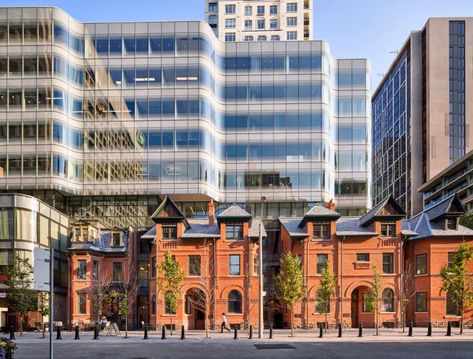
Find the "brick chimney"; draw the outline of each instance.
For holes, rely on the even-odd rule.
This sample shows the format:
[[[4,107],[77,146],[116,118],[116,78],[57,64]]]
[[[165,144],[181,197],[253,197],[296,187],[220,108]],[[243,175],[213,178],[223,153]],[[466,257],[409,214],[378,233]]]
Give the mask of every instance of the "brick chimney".
[[[336,205],[334,201],[333,200],[332,198],[328,203],[327,206],[327,208],[331,210],[336,211]]]
[[[213,227],[215,223],[215,208],[214,203],[212,198],[208,206],[208,211],[209,227]]]

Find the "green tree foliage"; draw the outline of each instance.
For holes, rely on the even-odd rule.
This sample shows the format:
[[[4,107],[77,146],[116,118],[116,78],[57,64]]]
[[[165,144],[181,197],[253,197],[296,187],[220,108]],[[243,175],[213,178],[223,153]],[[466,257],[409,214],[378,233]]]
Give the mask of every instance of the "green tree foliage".
[[[36,298],[37,300],[36,292],[32,290],[33,278],[33,268],[28,258],[23,258],[16,256],[14,260],[14,265],[8,268],[6,273],[8,278],[5,283],[8,288],[8,293],[11,309],[19,313],[20,315],[20,335],[23,335],[23,326],[24,318],[27,312],[36,309]]]
[[[301,262],[298,256],[292,256],[291,252],[290,252],[280,258],[280,271],[275,280],[276,296],[281,302],[285,303],[291,314],[291,336],[294,336],[293,328],[294,316],[293,309],[296,303],[300,302],[304,298],[305,290],[303,283],[303,274]]]
[[[446,265],[442,267],[440,274],[442,281],[442,290],[450,294],[453,300],[457,302],[461,318],[460,323],[460,334],[463,334],[464,316],[465,311],[473,306],[473,284],[472,275],[469,271],[469,264],[473,257],[473,247],[469,246],[464,242],[453,255],[452,262],[450,265]]]
[[[37,296],[37,310],[41,315],[41,323],[43,340],[45,338],[45,334],[44,319],[45,316],[49,315],[50,312],[49,307],[49,299],[50,297],[48,292],[39,292]]]
[[[374,265],[372,266],[373,274],[373,282],[371,286],[370,290],[366,298],[366,307],[370,312],[374,312],[375,325],[376,335],[379,336],[379,309],[380,297],[382,286],[381,281],[382,275],[377,271],[377,267]]]
[[[330,303],[331,299],[335,293],[336,289],[336,279],[331,269],[329,260],[327,261],[322,272],[322,278],[321,278],[317,292],[317,312],[325,314],[325,330],[328,326],[328,314],[330,311]]]
[[[163,276],[158,282],[159,289],[164,291],[165,295],[165,301],[169,309],[169,313],[175,313],[177,310],[178,299],[180,298],[185,274],[183,270],[175,259],[168,250],[164,255],[164,260],[160,266],[160,270]],[[171,334],[172,336],[172,315],[170,315]]]

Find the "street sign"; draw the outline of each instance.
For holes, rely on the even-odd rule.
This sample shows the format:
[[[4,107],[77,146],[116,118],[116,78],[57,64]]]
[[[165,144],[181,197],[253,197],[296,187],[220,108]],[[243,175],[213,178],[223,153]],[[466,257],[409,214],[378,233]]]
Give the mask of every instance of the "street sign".
[[[50,256],[50,251],[42,248],[36,247],[34,250],[34,276],[33,289],[40,291],[49,291],[49,284],[50,278],[49,280]]]

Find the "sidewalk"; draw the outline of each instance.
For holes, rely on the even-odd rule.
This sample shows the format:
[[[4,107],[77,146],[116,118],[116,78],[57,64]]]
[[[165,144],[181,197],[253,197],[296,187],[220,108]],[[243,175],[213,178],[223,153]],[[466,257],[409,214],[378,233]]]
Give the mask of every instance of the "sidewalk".
[[[328,330],[323,338],[319,338],[319,330],[294,330],[295,336],[290,338],[290,330],[273,330],[273,339],[269,340],[269,330],[265,330],[263,338],[259,340],[257,330],[253,330],[253,342],[288,342],[292,343],[299,342],[358,342],[362,343],[371,342],[406,342],[473,341],[473,330],[469,329],[465,330],[463,335],[459,335],[459,328],[452,328],[452,337],[446,337],[446,328],[433,328],[432,337],[427,337],[427,328],[413,328],[413,336],[409,338],[407,327],[404,334],[401,329],[380,329],[380,335],[376,337],[374,329],[363,329],[363,337],[358,337],[358,329],[344,329],[342,338],[338,338],[338,330],[334,329]],[[148,332],[148,340],[143,340],[143,331],[128,331],[128,338],[124,338],[124,331],[118,336],[101,334],[98,340],[93,340],[93,332],[80,332],[80,340],[74,340],[74,332],[62,332],[62,340],[56,340],[56,332],[53,336],[54,342],[58,344],[70,342],[80,343],[97,342],[124,344],[130,342],[136,343],[161,342],[161,332],[152,331]],[[234,340],[234,333],[210,331],[210,338],[205,338],[205,331],[197,331],[193,330],[185,332],[185,341],[196,342],[217,341],[249,342],[247,331],[238,331],[238,340]],[[49,341],[48,332],[45,339],[41,339],[41,333],[35,332],[25,332],[21,338],[19,333],[15,333],[17,344],[26,343],[45,343]],[[166,330],[166,341],[181,341],[181,331],[173,331],[173,336]]]

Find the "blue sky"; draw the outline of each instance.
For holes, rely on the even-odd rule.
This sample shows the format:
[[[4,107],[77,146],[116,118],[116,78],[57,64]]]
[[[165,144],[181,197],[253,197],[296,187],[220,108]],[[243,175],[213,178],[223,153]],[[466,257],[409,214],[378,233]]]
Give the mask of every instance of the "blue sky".
[[[392,51],[398,50],[412,30],[422,28],[428,17],[449,16],[473,16],[473,0],[314,0],[314,38],[329,41],[334,57],[358,57],[369,58],[372,62],[373,91],[381,78],[379,74],[385,73],[395,56]],[[0,0],[0,6],[56,6],[62,8],[77,19],[84,22],[115,21],[172,20],[188,20],[203,19],[204,0]]]

